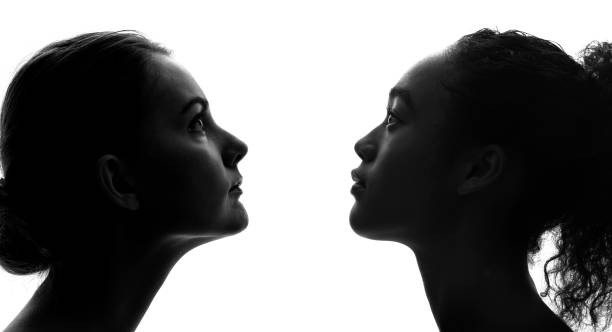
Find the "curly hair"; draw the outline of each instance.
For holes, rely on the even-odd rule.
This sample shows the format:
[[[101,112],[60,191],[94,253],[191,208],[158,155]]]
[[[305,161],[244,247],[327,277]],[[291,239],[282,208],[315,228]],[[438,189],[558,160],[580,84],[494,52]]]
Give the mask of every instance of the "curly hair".
[[[498,144],[519,153],[524,161],[526,172],[526,183],[512,218],[517,221],[515,226],[519,241],[526,244],[529,260],[540,250],[542,234],[553,231],[558,252],[544,264],[546,290],[541,294],[544,298],[554,292],[553,301],[557,307],[559,316],[573,326],[589,324],[595,327],[608,327],[611,318],[612,268],[612,224],[607,207],[612,200],[612,119],[610,107],[611,53],[609,44],[594,44],[585,50],[582,64],[571,57],[557,44],[517,30],[502,32],[484,29],[463,37],[447,50],[446,57],[451,66],[442,84],[450,91],[456,101],[456,111],[475,139],[483,143]]]
[[[545,267],[547,287],[543,295],[547,295],[551,289],[555,291],[554,299],[561,316],[571,321],[580,322],[588,315],[594,328],[600,325],[604,328],[609,327],[612,317],[612,223],[606,217],[608,211],[606,207],[612,197],[610,173],[612,169],[612,154],[606,146],[610,144],[609,120],[596,123],[593,129],[595,149],[598,153],[597,158],[592,165],[590,199],[589,204],[583,204],[571,219],[564,222],[556,230],[556,242],[557,253],[546,261]],[[599,104],[593,109],[599,113],[598,119],[610,118],[612,90],[612,44],[593,42],[582,51],[581,63],[593,83],[597,95],[592,97]],[[550,281],[551,274],[556,279],[553,286]]]
[[[86,210],[95,192],[88,175],[95,165],[95,158],[107,150],[120,151],[127,149],[128,135],[140,115],[141,105],[146,89],[150,58],[155,54],[170,55],[168,50],[133,31],[87,33],[53,43],[40,50],[17,71],[8,88],[2,106],[0,148],[1,163],[4,177],[0,183],[0,265],[11,274],[27,274],[45,271],[51,268],[62,250],[74,250],[63,237],[66,230],[84,226],[70,224],[68,214],[79,208]],[[69,199],[60,197],[53,191],[59,187],[78,193]]]

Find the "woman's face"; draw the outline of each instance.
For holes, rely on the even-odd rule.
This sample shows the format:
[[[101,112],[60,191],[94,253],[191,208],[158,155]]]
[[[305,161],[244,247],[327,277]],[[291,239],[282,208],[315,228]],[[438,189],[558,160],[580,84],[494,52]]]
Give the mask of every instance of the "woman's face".
[[[356,199],[350,215],[351,226],[358,234],[370,238],[414,243],[429,238],[443,229],[445,221],[452,217],[457,196],[458,172],[454,157],[458,142],[451,122],[451,97],[440,82],[446,65],[441,56],[426,59],[407,72],[390,92],[388,111],[383,122],[356,143],[355,150],[362,161],[360,166],[351,173],[356,182],[351,191]]]
[[[246,212],[239,199],[242,192],[239,186],[242,180],[237,165],[247,152],[247,145],[215,123],[211,114],[206,97],[192,76],[172,59],[162,55],[155,55],[152,62],[152,85],[146,101],[146,111],[139,132],[139,150],[137,154],[135,176],[136,189],[139,200],[139,210],[157,222],[157,227],[165,234],[190,237],[218,237],[238,233],[247,226],[248,220]]]

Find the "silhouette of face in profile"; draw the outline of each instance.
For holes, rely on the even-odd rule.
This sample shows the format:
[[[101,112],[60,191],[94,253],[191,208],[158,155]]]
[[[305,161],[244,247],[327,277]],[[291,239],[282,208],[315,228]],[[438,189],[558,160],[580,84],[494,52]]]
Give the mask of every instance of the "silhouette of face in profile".
[[[140,212],[153,217],[144,220],[158,220],[161,230],[165,235],[219,237],[236,233],[244,229],[248,221],[246,212],[239,200],[242,178],[236,166],[247,152],[247,145],[223,129],[213,120],[206,97],[192,76],[172,59],[163,55],[153,55],[152,68],[153,83],[145,107],[146,111],[138,132],[138,150],[134,159],[134,179]]]
[[[459,142],[452,125],[450,109],[452,105],[449,92],[441,85],[441,78],[447,66],[442,56],[434,56],[419,63],[404,75],[390,93],[386,115],[383,122],[356,143],[355,150],[362,161],[360,166],[351,173],[356,182],[351,191],[356,199],[350,215],[351,227],[359,234],[368,238],[384,240],[410,239],[419,241],[430,239],[433,234],[440,233],[444,228],[441,217],[451,215],[457,198],[456,189],[458,175],[454,154]]]

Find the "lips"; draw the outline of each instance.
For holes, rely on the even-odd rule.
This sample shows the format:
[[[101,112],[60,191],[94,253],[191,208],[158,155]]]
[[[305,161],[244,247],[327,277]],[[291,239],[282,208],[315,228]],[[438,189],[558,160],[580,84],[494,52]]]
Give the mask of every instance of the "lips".
[[[236,194],[241,194],[242,192],[242,188],[241,190],[240,186],[242,183],[242,178],[241,178],[234,182],[234,184],[230,187],[229,192],[229,193]]]
[[[360,174],[357,170],[353,170],[351,173],[351,177],[355,182],[351,189],[351,194],[353,194],[356,198],[358,197],[365,191],[366,187],[365,182]]]
[[[363,176],[361,176],[357,169],[355,169],[351,171],[351,176],[353,180],[354,182],[355,180],[355,185],[361,186],[361,187],[365,188],[365,181],[363,180]]]

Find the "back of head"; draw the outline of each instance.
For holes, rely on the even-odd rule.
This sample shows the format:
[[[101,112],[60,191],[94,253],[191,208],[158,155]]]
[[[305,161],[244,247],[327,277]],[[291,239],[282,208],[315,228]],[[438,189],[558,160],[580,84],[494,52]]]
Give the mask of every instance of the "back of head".
[[[130,135],[138,124],[150,79],[147,65],[152,54],[169,55],[168,51],[135,32],[121,31],[89,33],[53,43],[38,52],[20,68],[8,87],[2,107],[1,123],[0,154],[4,178],[1,188],[0,239],[0,263],[7,271],[18,274],[32,273],[45,270],[71,251],[77,251],[74,240],[85,240],[92,235],[92,223],[97,211],[93,209],[101,204],[96,188],[94,173],[96,159],[103,154],[129,155],[132,140]]]
[[[568,172],[576,174],[584,164],[583,160],[592,157],[592,140],[590,136],[594,113],[592,84],[581,66],[557,45],[549,41],[514,30],[501,33],[487,29],[462,37],[446,54],[452,70],[443,84],[451,93],[457,102],[456,111],[475,140],[483,144],[498,144],[523,159],[528,177],[524,191],[520,218],[527,221],[523,226],[529,236],[530,250],[537,250],[537,240],[543,231],[550,229],[555,221],[571,211],[584,182],[582,177],[567,177]]]
[[[500,32],[484,29],[462,38],[448,50],[447,57],[452,69],[443,83],[455,98],[458,112],[474,139],[480,143],[500,145],[521,161],[526,175],[520,198],[511,217],[514,237],[525,244],[530,254],[537,253],[541,235],[548,230],[558,230],[557,245],[559,252],[546,266],[546,275],[549,289],[554,288],[560,315],[570,323],[580,325],[588,316],[595,324],[602,318],[609,322],[610,296],[612,290],[608,280],[612,266],[612,225],[607,207],[612,200],[612,165],[612,120],[610,109],[602,107],[602,97],[610,93],[604,93],[604,78],[611,76],[593,68],[603,68],[601,59],[604,52],[599,48],[590,50],[585,58],[585,67],[568,55],[555,43],[518,31]],[[559,282],[551,285],[551,278]]]

